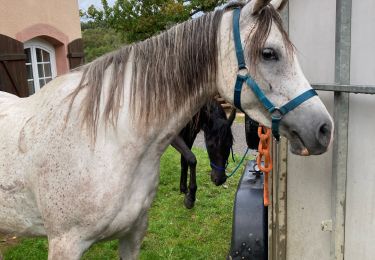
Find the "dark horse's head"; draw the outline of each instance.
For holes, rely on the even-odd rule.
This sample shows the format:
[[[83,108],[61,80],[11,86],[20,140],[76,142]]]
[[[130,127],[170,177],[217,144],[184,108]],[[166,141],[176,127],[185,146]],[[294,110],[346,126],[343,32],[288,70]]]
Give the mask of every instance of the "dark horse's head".
[[[217,186],[223,184],[226,180],[226,175],[225,171],[233,143],[233,137],[231,129],[232,124],[234,120],[236,113],[235,109],[232,110],[228,119],[221,105],[216,102],[212,102],[208,105],[206,105],[206,110],[204,114],[206,120],[202,127],[204,132],[205,141],[209,157],[212,170],[211,171],[211,179]]]

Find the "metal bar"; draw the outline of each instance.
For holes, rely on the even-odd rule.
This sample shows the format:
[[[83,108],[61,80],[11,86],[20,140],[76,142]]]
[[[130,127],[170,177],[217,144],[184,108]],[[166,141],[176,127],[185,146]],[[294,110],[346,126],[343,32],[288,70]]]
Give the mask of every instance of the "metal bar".
[[[332,182],[332,211],[334,230],[331,239],[331,258],[337,260],[343,260],[345,252],[345,226],[346,204],[346,183],[347,179],[348,135],[349,105],[349,93],[339,92],[335,92],[334,97],[334,105],[335,135],[333,147]],[[350,84],[350,66],[351,44],[351,18],[352,0],[336,0],[336,41],[335,64],[335,82],[342,84]]]
[[[330,91],[347,93],[364,94],[375,94],[375,86],[369,85],[359,85],[331,84],[312,84],[313,88],[317,90],[326,91]]]
[[[335,139],[333,145],[332,177],[332,195],[333,219],[334,231],[331,242],[331,252],[333,259],[342,260],[344,259],[345,240],[345,226],[346,204],[346,192],[347,170],[347,164],[348,146],[347,142],[348,134],[349,106],[349,101],[348,94],[335,92],[334,97],[335,133]]]

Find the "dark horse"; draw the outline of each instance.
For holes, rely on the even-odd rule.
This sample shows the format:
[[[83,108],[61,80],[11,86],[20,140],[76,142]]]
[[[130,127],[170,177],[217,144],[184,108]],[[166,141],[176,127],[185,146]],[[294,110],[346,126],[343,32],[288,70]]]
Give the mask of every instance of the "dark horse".
[[[204,137],[211,167],[211,179],[217,186],[223,184],[226,180],[225,170],[233,143],[233,137],[231,129],[236,113],[235,109],[232,110],[228,120],[224,110],[218,102],[213,100],[201,108],[200,110],[173,141],[171,145],[181,153],[181,168],[180,191],[185,194],[184,204],[189,209],[193,207],[196,197],[197,184],[196,183],[196,168],[197,160],[191,149],[195,139],[200,130],[204,130]],[[187,187],[187,178],[188,168],[190,168],[190,176],[189,187]]]

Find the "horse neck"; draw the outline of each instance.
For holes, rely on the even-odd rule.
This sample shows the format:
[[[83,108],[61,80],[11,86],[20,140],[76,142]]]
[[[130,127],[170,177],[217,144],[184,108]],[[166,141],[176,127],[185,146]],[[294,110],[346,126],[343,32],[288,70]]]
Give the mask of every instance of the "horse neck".
[[[214,95],[214,91],[207,92],[202,90],[198,98],[194,97],[194,101],[198,101],[191,107],[181,107],[176,111],[170,114],[168,120],[164,121],[161,127],[157,125],[152,125],[148,127],[146,131],[140,130],[135,123],[131,123],[131,116],[126,106],[123,107],[123,111],[120,112],[119,124],[118,124],[117,132],[126,133],[121,138],[125,143],[129,141],[128,137],[134,140],[137,145],[143,145],[147,148],[148,152],[154,153],[156,157],[162,154],[168,146],[184,127],[191,123],[192,115],[201,114],[200,111],[201,107]],[[198,117],[198,130],[193,130],[199,132],[202,118]],[[125,96],[127,91],[124,91]],[[186,98],[189,99],[188,95]]]

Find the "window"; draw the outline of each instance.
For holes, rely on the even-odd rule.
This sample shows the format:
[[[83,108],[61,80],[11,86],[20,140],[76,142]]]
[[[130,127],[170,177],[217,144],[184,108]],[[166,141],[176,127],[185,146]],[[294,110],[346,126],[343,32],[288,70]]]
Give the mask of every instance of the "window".
[[[47,42],[40,39],[34,39],[29,41],[24,44],[26,57],[27,79],[30,96],[39,90],[56,76],[56,70],[55,51],[53,46]]]

